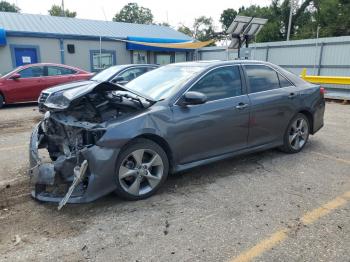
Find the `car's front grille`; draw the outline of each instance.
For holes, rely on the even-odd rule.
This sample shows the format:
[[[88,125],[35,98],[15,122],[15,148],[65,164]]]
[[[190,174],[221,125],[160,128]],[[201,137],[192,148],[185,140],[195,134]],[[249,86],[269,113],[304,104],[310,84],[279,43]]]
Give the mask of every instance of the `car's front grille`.
[[[42,92],[38,100],[39,104],[41,104],[45,103],[45,102],[49,95],[49,93],[46,93]]]

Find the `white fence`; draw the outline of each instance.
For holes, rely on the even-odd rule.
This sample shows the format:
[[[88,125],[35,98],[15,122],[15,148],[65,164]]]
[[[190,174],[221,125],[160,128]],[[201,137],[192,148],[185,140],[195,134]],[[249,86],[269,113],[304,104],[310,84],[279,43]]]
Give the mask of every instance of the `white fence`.
[[[346,36],[344,37],[339,37],[325,38],[301,40],[276,42],[260,43],[249,45],[252,49],[251,54],[251,59],[267,61],[281,66],[296,74],[300,74],[302,69],[306,68],[308,74],[315,75],[348,76],[350,76],[350,36]],[[199,50],[199,56],[201,60],[230,60],[238,58],[237,50],[228,50],[224,47],[207,47]]]

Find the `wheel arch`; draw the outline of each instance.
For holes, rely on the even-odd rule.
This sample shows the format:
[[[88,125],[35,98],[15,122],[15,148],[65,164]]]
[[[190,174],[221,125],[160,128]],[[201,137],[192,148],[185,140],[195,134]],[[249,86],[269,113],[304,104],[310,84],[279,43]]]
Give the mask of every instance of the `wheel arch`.
[[[6,97],[3,91],[1,90],[0,89],[0,94],[3,98],[3,99],[6,104]]]
[[[301,110],[298,113],[302,114],[306,116],[309,122],[310,126],[310,134],[313,134],[314,133],[313,130],[314,123],[312,122],[314,122],[313,115],[309,110],[305,109]]]
[[[149,133],[145,133],[145,134],[140,135],[132,139],[130,142],[136,139],[141,138],[147,139],[152,141],[159,145],[164,150],[167,155],[169,163],[169,169],[170,173],[173,169],[174,163],[173,164],[174,159],[173,157],[173,153],[168,143],[165,139],[158,135]]]

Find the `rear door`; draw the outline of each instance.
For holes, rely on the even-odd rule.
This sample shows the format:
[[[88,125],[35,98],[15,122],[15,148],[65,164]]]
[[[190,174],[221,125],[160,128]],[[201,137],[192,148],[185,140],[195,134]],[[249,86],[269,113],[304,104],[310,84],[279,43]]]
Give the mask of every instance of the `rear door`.
[[[76,71],[72,69],[59,66],[46,66],[47,74],[46,80],[47,84],[47,87],[50,87],[56,85],[65,83],[76,80],[75,76],[77,73]]]
[[[8,95],[9,99],[13,102],[17,102],[34,101],[38,99],[39,94],[37,90],[43,87],[44,83],[43,81],[44,73],[44,66],[32,66],[16,72],[20,74],[20,78],[16,79],[7,79],[6,84],[8,91]]]
[[[249,96],[251,103],[251,111],[249,133],[249,138],[248,140],[249,146],[255,146],[282,141],[284,133],[289,122],[296,112],[296,98],[298,94],[295,87],[283,76],[271,67],[261,64],[250,65],[243,65],[246,73]]]
[[[249,99],[245,92],[242,84],[240,70],[239,66],[231,66],[223,66],[213,69],[207,73],[196,83],[188,90],[200,92],[206,95],[208,100],[205,104],[185,106],[175,104],[173,108],[174,126],[172,129],[173,135],[174,150],[177,154],[176,158],[179,163],[183,164],[208,158],[235,151],[247,147],[249,112]]]

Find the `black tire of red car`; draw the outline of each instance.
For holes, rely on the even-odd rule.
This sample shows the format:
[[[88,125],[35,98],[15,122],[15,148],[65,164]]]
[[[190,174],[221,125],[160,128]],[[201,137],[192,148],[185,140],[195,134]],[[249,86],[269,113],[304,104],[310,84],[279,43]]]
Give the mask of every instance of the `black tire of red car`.
[[[297,153],[301,151],[307,143],[309,137],[310,129],[310,124],[308,119],[304,114],[298,113],[290,122],[285,132],[284,137],[284,145],[280,148],[283,152],[293,154],[293,153]]]
[[[0,93],[0,108],[2,108],[4,104],[4,98]]]
[[[117,188],[115,192],[118,196],[126,200],[138,200],[147,198],[153,195],[160,188],[167,178],[169,170],[169,161],[166,153],[160,145],[150,140],[142,138],[138,138],[128,144],[121,150],[116,165],[116,182]],[[138,189],[134,190],[135,186],[138,182],[139,186]],[[134,156],[140,159],[138,162]],[[155,158],[156,160],[151,164],[151,163]],[[145,167],[149,164],[149,168]],[[126,174],[130,172],[129,176]],[[140,157],[136,155],[142,155]]]

